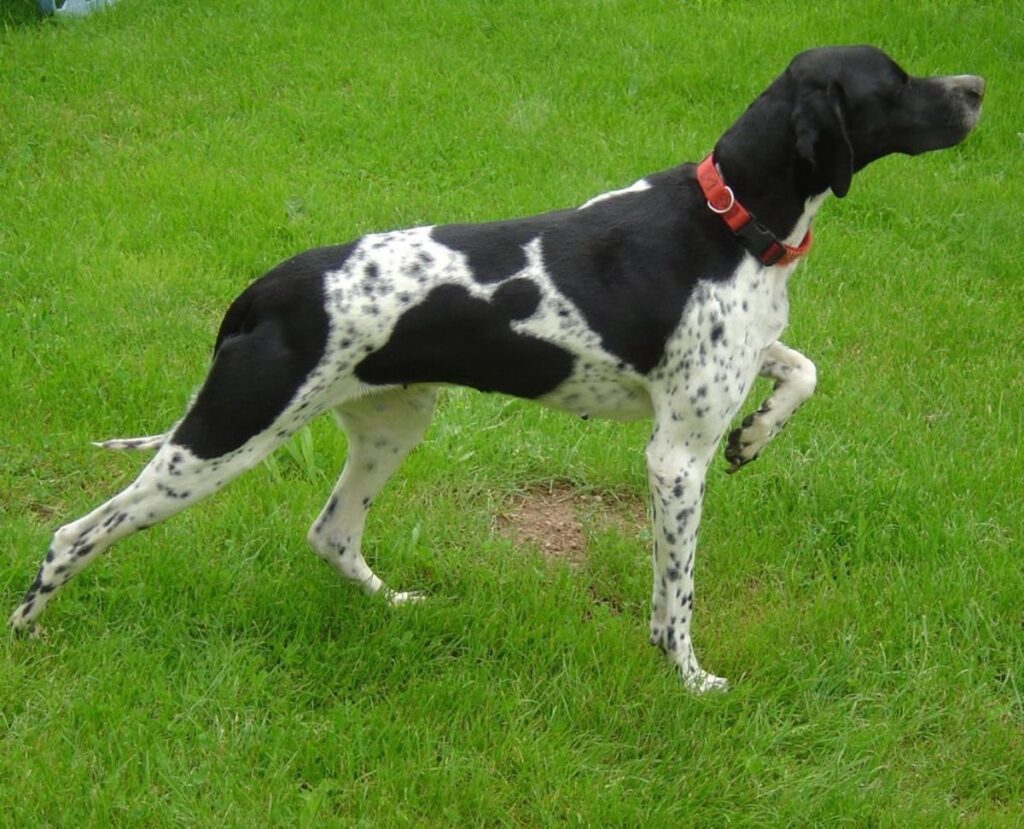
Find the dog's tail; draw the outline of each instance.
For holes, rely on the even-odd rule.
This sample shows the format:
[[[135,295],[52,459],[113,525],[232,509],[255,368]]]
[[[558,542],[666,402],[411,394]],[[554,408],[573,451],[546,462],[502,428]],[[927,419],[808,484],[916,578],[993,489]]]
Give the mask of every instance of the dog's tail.
[[[118,450],[129,450],[134,451],[157,450],[165,443],[167,435],[165,434],[154,435],[134,438],[120,439],[114,439],[98,442],[93,442],[94,446],[107,449]]]

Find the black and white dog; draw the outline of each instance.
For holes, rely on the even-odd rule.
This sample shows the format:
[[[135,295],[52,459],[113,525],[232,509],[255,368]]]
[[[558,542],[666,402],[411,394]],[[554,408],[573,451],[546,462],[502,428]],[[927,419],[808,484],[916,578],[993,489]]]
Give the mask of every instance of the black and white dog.
[[[703,164],[677,166],[571,209],[504,222],[423,227],[366,236],[350,244],[307,251],[279,265],[246,289],[229,308],[218,333],[210,373],[182,420],[161,436],[105,442],[104,447],[159,450],[133,483],[91,513],[57,530],[37,576],[10,620],[15,629],[29,629],[57,591],[115,541],[155,524],[216,491],[259,462],[314,416],[333,409],[349,438],[348,456],[339,481],[308,535],[309,544],[340,574],[398,604],[417,595],[390,590],[364,561],[360,548],[366,513],[374,497],[425,432],[439,385],[456,384],[527,398],[577,414],[624,419],[653,416],[653,433],[645,453],[653,499],[653,586],[651,638],[675,664],[685,684],[696,692],[725,687],[726,682],[699,667],[691,639],[694,557],[706,472],[713,454],[759,373],[776,381],[770,397],[729,436],[725,455],[734,469],[754,459],[815,388],[813,363],[777,340],[787,322],[786,280],[810,243],[810,225],[827,192],[845,197],[855,171],[890,153],[916,154],[958,144],[978,121],[985,83],[979,76],[912,77],[875,47],[819,48],[800,54],[722,137]]]

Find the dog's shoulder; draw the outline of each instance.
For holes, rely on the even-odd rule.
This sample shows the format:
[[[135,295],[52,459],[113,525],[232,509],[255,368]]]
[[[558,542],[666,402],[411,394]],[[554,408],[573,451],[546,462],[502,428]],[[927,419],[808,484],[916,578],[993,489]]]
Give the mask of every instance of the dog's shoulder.
[[[661,359],[665,342],[679,323],[685,307],[700,281],[726,279],[734,273],[743,259],[743,251],[716,223],[700,196],[692,164],[687,164],[643,178],[644,186],[636,186],[591,201],[569,218],[552,227],[543,240],[544,262],[560,292],[573,302],[602,341],[603,346],[642,374],[649,372]]]

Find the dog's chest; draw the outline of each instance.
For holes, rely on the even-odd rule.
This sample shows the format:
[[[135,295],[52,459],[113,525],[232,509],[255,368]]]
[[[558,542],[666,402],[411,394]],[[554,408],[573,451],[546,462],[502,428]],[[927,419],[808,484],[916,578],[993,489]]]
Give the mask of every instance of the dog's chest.
[[[721,283],[711,283],[709,304],[713,311],[716,305],[722,312],[722,320],[726,327],[726,332],[734,335],[738,343],[758,354],[775,342],[787,325],[789,309],[787,287],[789,276],[795,266],[780,268],[762,268],[755,264],[752,259],[747,259],[732,279]],[[708,335],[714,340],[715,331],[713,321]]]
[[[654,395],[669,400],[681,419],[690,416],[727,421],[733,417],[747,395],[762,364],[765,351],[778,339],[788,320],[787,278],[792,268],[761,268],[749,257],[729,280],[699,282],[688,302],[679,325],[667,343],[663,360],[651,377]]]

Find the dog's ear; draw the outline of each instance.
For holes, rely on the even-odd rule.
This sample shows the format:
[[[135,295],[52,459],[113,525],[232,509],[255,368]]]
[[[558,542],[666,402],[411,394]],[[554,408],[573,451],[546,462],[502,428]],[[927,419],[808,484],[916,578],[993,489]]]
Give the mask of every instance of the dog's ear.
[[[814,171],[831,189],[836,196],[842,198],[847,194],[852,179],[854,162],[853,151],[847,129],[845,110],[845,95],[841,86],[833,80],[826,89],[801,90],[798,95],[792,118],[796,137],[796,148],[798,155],[809,163]]]

